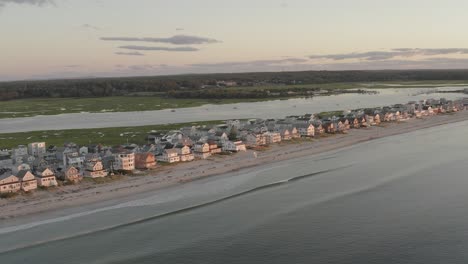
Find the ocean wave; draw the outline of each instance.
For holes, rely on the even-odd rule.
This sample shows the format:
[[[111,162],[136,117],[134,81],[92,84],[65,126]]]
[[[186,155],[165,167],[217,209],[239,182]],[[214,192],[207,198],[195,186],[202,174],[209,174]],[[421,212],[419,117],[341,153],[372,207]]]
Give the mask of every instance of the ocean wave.
[[[334,168],[294,177],[287,179],[274,182],[249,189],[245,191],[224,197],[211,201],[195,205],[172,211],[147,217],[129,222],[99,229],[63,237],[52,239],[8,249],[0,251],[0,255],[2,254],[24,249],[38,246],[53,242],[62,241],[98,233],[108,232],[127,227],[176,215],[188,212],[220,203],[257,192],[294,182],[336,171],[351,167],[353,165],[347,165],[340,167]],[[28,224],[10,228],[6,228],[0,230],[0,234],[10,233],[12,232],[35,227],[40,225],[63,221],[82,216],[90,215],[96,213],[113,209],[117,209],[126,206],[120,205],[99,209],[72,215],[53,219],[35,223]]]

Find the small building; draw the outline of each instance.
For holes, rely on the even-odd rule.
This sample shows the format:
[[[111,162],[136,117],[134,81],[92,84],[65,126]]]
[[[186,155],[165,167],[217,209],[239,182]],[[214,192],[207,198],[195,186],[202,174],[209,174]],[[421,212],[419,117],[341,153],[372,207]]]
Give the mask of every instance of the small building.
[[[18,178],[9,172],[3,173],[5,174],[0,175],[0,193],[13,193],[18,192],[21,188],[20,182]]]
[[[98,158],[94,158],[92,159],[86,160],[85,165],[84,177],[93,178],[99,178],[106,177],[108,174],[107,170],[105,170],[104,166],[101,160],[97,159]]]
[[[212,155],[221,153],[222,151],[221,147],[220,149],[217,143],[213,141],[211,141],[209,142],[208,143],[210,150],[210,152]]]
[[[249,133],[245,135],[244,135],[242,139],[243,139],[247,146],[252,147],[263,146],[267,144],[266,139],[266,137],[261,134],[257,133]]]
[[[332,122],[324,122],[322,125],[325,130],[326,133],[332,134],[336,133],[336,128],[334,123]]]
[[[281,138],[282,140],[287,141],[288,141],[292,139],[291,133],[289,129],[280,129],[279,134],[280,132]]]
[[[180,158],[176,149],[165,149],[160,157],[159,155],[157,159],[163,162],[170,163],[180,162]]]
[[[198,142],[194,145],[194,152],[197,153],[209,153],[210,151],[210,147],[208,143]]]
[[[113,169],[119,171],[133,171],[135,168],[135,153],[127,151],[122,152],[114,153],[113,152],[114,160]]]
[[[174,148],[175,150],[176,148],[180,161],[184,162],[189,161],[193,161],[195,158],[194,154],[191,151],[190,147],[186,145],[179,145]]]
[[[268,144],[272,144],[281,142],[282,138],[281,139],[281,134],[277,132],[267,132],[262,135],[264,135],[266,139],[266,143]]]
[[[303,137],[314,137],[315,135],[315,128],[313,124],[308,123],[306,124],[300,124],[296,126],[297,128],[298,133]]]
[[[46,153],[46,143],[44,142],[36,142],[28,144],[28,153],[33,156],[36,157],[41,157],[45,155]]]
[[[211,156],[210,147],[210,146],[208,143],[198,142],[194,145],[194,153],[195,157],[202,159],[206,159]]]
[[[153,153],[147,152],[145,153],[136,153],[135,156],[135,168],[138,169],[151,169],[156,167],[157,163],[157,162],[155,157]]]
[[[61,173],[60,178],[64,181],[68,182],[77,183],[82,180],[83,176],[79,173],[81,172],[75,167],[71,166]]]
[[[225,151],[235,152],[246,151],[246,145],[241,141],[237,141],[235,142],[231,141],[227,141],[223,143],[222,150]]]
[[[26,192],[37,189],[37,181],[34,175],[28,170],[22,170],[17,173],[18,180],[19,179],[21,190],[25,191]]]
[[[56,176],[54,172],[49,168],[41,168],[36,171],[36,178],[38,186],[43,187],[50,187],[57,186]]]

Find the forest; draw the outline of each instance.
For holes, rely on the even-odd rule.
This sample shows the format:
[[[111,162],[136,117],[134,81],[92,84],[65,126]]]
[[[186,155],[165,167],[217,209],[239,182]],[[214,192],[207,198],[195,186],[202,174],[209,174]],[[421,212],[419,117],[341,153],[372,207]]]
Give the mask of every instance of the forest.
[[[286,89],[290,85],[294,85],[294,89],[299,85],[364,82],[386,82],[446,80],[468,80],[468,70],[388,70],[384,71],[320,71],[286,72],[233,73],[229,74],[202,74],[144,77],[112,78],[78,79],[54,80],[40,80],[5,82],[0,82],[0,100],[7,100],[33,98],[72,98],[122,96],[143,93],[176,98],[258,98],[267,96],[268,92],[264,87],[271,85],[284,85]],[[219,89],[216,85],[218,81],[229,81],[236,82],[239,87]],[[320,87],[308,89],[315,92]],[[241,87],[249,87],[254,89],[238,89]]]

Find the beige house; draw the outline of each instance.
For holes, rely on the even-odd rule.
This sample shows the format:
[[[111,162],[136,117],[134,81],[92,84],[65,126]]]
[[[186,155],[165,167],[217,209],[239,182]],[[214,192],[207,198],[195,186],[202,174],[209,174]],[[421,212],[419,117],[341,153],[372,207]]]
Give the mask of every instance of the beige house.
[[[283,140],[287,141],[292,139],[291,133],[289,129],[282,129],[281,128],[280,133],[282,140]]]
[[[246,145],[241,141],[237,141],[235,142],[231,141],[228,141],[224,142],[222,147],[223,151],[228,151],[235,152],[246,151]]]
[[[301,137],[301,135],[296,127],[293,127],[290,131],[291,137],[292,139],[296,139]]]
[[[172,163],[179,162],[180,160],[180,158],[176,149],[165,149],[162,154],[162,155],[158,157],[158,161],[159,160],[163,162]]]
[[[133,171],[135,168],[135,154],[132,152],[122,152],[118,153],[113,153],[114,158],[113,169],[119,171]]]
[[[186,145],[180,145],[182,146],[178,146],[175,148],[177,151],[180,161],[184,162],[189,161],[193,161],[195,158],[194,154],[191,151],[190,147]]]
[[[87,160],[85,163],[85,168],[84,175],[85,177],[94,178],[98,178],[105,177],[109,174],[108,173],[104,168],[102,161],[101,161],[97,159],[90,159],[92,160]]]
[[[257,133],[249,133],[243,137],[243,139],[247,146],[252,147],[263,146],[267,144],[266,138],[264,135]]]
[[[58,185],[56,179],[55,173],[50,169],[48,168],[44,168],[46,169],[41,169],[37,171],[36,176],[38,186],[45,187],[49,187],[56,186]]]
[[[277,132],[267,132],[262,135],[264,135],[266,139],[266,143],[268,144],[272,144],[281,142],[282,138],[281,139],[281,134]]]
[[[63,174],[62,179],[68,182],[76,183],[82,180],[82,176],[77,168],[76,168],[72,166],[68,168],[63,172]]]
[[[20,182],[21,186],[21,190],[25,191],[26,192],[37,189],[37,181],[34,175],[28,170],[22,170],[18,172],[17,176]]]
[[[298,132],[302,137],[314,137],[315,135],[315,128],[313,124],[300,124],[297,126]]]
[[[17,192],[21,189],[21,185],[18,177],[15,176],[10,173],[6,173],[2,175],[0,175],[0,193],[12,193]]]
[[[194,153],[195,157],[202,159],[206,159],[211,156],[210,147],[211,146],[207,143],[197,142],[194,146]]]
[[[194,152],[199,153],[206,153],[210,152],[210,148],[209,144],[200,142],[197,142],[194,146]]]
[[[208,142],[210,150],[210,153],[213,154],[218,154],[222,152],[222,151],[221,147],[220,149],[217,143],[215,142]]]
[[[146,152],[148,153],[136,153],[135,156],[135,167],[138,169],[151,169],[156,167],[157,162],[155,157],[152,153]]]
[[[36,142],[28,144],[28,151],[30,155],[37,157],[41,157],[45,155],[46,153],[46,143],[44,142]]]
[[[375,114],[374,117],[374,121],[376,125],[380,125],[381,121],[380,114]]]

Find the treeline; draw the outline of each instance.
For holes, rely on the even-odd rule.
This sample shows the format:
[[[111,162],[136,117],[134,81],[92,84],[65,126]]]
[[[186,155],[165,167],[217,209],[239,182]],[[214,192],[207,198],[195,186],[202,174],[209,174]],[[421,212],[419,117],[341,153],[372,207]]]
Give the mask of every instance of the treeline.
[[[468,80],[468,70],[407,70],[401,71],[389,70],[387,71],[322,71],[288,72],[243,73],[227,74],[180,75],[176,76],[140,77],[124,78],[108,78],[63,80],[0,82],[0,100],[7,100],[23,98],[84,97],[120,96],[135,93],[149,92],[165,94],[169,96],[180,97],[185,93],[185,98],[191,97],[196,98],[224,98],[220,93],[228,90],[216,91],[212,88],[202,89],[203,85],[215,85],[217,81],[224,80],[234,81],[242,85],[256,86],[262,84],[320,84],[340,82],[366,82],[399,81],[446,80]],[[260,90],[246,92],[237,92],[238,99],[245,95],[251,98],[257,96],[264,96],[265,92]]]

